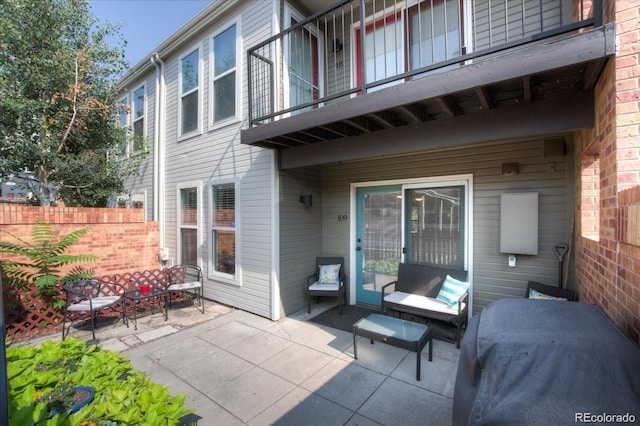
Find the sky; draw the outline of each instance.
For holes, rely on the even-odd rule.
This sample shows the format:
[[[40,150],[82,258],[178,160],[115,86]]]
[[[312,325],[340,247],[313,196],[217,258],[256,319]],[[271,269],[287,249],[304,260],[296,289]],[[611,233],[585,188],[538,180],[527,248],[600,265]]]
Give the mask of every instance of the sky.
[[[100,24],[108,22],[112,24],[121,25],[120,31],[127,42],[125,54],[131,68],[147,57],[166,39],[206,7],[213,0],[89,0],[93,15],[98,19]]]

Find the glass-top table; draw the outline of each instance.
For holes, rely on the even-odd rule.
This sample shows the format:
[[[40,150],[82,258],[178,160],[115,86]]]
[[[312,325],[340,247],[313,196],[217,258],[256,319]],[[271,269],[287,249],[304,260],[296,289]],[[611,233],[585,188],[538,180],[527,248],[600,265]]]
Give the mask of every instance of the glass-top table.
[[[421,352],[428,342],[429,344],[428,360],[432,362],[433,338],[432,328],[427,325],[378,314],[372,314],[360,320],[353,325],[354,357],[357,360],[357,336],[359,336],[370,339],[372,344],[376,341],[381,342],[415,352],[417,357],[416,366],[416,379],[420,381]]]
[[[137,321],[136,304],[143,300],[151,299],[151,311],[153,314],[153,309],[156,300],[158,300],[158,304],[163,314],[165,321],[168,320],[168,292],[162,288],[150,287],[149,289],[143,292],[138,288],[134,290],[125,292],[124,295],[125,300],[124,307],[124,316],[128,319],[126,312],[126,300],[130,300],[133,305],[133,313],[134,329],[137,330]],[[164,307],[160,306],[160,299],[164,299]]]

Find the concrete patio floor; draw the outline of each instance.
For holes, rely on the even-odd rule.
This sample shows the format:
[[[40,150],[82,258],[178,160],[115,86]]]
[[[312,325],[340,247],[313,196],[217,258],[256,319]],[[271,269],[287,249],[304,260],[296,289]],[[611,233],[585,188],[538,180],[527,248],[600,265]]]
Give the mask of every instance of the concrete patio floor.
[[[416,353],[379,343],[370,344],[368,339],[358,340],[358,360],[353,359],[353,337],[351,333],[319,325],[306,321],[331,305],[316,305],[310,315],[305,311],[274,322],[262,317],[207,301],[205,315],[190,306],[169,310],[169,321],[164,321],[159,313],[139,318],[137,331],[120,323],[97,331],[101,347],[125,354],[136,369],[144,371],[153,382],[168,385],[172,394],[187,393],[185,405],[202,418],[197,425],[451,425],[452,398],[459,352],[453,344],[434,340],[433,362],[429,362],[427,347],[422,354],[421,380],[417,381],[415,375]],[[87,338],[87,331],[73,329],[70,335],[77,338]]]

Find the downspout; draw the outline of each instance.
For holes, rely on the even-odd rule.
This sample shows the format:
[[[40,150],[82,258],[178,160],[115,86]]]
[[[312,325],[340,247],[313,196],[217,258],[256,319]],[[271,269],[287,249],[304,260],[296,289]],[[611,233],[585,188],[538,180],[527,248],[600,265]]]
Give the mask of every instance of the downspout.
[[[156,68],[155,90],[156,88],[154,119],[154,133],[153,156],[154,163],[153,176],[153,197],[154,201],[153,218],[154,221],[159,221],[159,248],[165,248],[164,207],[164,167],[165,163],[164,156],[164,63],[160,58],[159,54],[156,53],[149,58],[151,62]]]

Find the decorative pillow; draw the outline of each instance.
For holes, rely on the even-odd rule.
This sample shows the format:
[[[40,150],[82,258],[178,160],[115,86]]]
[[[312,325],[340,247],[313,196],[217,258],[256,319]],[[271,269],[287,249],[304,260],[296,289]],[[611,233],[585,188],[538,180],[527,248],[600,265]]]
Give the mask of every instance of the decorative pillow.
[[[551,296],[537,291],[533,289],[529,289],[529,298],[532,299],[541,299],[554,300],[567,301],[567,299],[566,298]]]
[[[320,265],[320,270],[318,282],[320,284],[335,284],[339,283],[339,275],[341,264],[335,264],[333,265]]]
[[[458,299],[467,291],[469,287],[469,283],[457,280],[447,275],[440,291],[436,298],[436,299],[445,303],[452,307],[456,306],[458,303]]]

